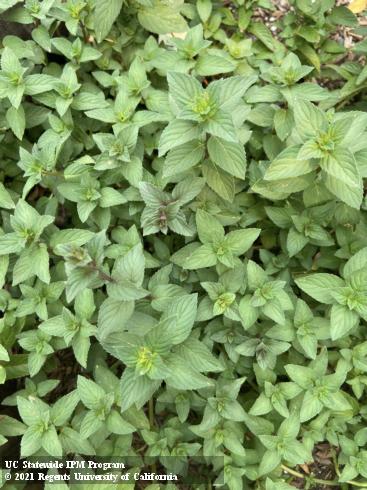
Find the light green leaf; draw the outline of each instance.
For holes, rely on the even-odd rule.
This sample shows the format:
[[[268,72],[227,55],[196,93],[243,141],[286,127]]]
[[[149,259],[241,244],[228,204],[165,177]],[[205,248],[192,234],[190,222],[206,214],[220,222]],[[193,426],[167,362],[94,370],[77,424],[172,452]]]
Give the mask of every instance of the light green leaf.
[[[201,142],[197,140],[193,140],[169,151],[165,160],[165,164],[163,170],[163,175],[165,178],[170,177],[178,173],[184,172],[190,169],[199,163],[203,159],[205,150],[204,146]]]
[[[325,173],[325,185],[329,191],[342,201],[354,208],[359,209],[361,205],[363,197],[363,184],[354,156],[347,150],[341,149],[321,161],[320,165]]]
[[[104,390],[91,380],[86,378],[82,376],[78,376],[77,385],[77,392],[81,400],[86,407],[90,409],[97,409],[101,406],[101,401],[105,396]]]
[[[149,31],[158,34],[165,34],[169,32],[185,32],[187,29],[187,25],[184,19],[180,14],[176,6],[170,6],[169,4],[165,4],[159,0],[155,0],[146,5],[141,8],[138,13],[138,17],[139,21],[144,28]]]
[[[56,457],[61,457],[63,453],[62,447],[56,431],[55,427],[51,425],[42,435],[42,448],[50,455]]]
[[[261,476],[272,472],[276,467],[280,465],[281,461],[281,458],[277,451],[273,450],[267,450],[264,454],[260,463],[259,470],[259,475]]]
[[[233,143],[211,135],[208,142],[208,149],[209,155],[212,161],[221,168],[230,174],[244,181],[246,172],[246,155],[243,146],[239,143]]]
[[[191,269],[195,270],[196,269],[214,266],[217,262],[217,256],[213,250],[211,245],[207,244],[199,247],[190,254],[183,263],[183,267],[186,269]]]
[[[335,301],[333,297],[330,293],[332,289],[344,286],[344,281],[340,278],[332,274],[322,273],[315,274],[309,275],[295,279],[297,286],[306,293],[313,298],[322,303],[333,304]]]
[[[331,309],[330,324],[330,328],[331,336],[332,340],[336,340],[345,335],[353,328],[358,324],[359,318],[357,313],[350,310],[345,306],[337,304],[334,304]]]
[[[300,421],[303,422],[307,421],[319,414],[323,408],[323,404],[321,402],[318,398],[317,394],[314,394],[310,391],[306,392],[302,402],[300,414]]]
[[[209,163],[202,166],[202,171],[208,185],[215,192],[222,198],[227,201],[232,202],[234,198],[235,186],[234,180],[232,176],[222,171],[215,165]]]
[[[94,29],[96,33],[97,41],[100,42],[104,39],[109,32],[114,22],[119,14],[123,4],[123,0],[100,0],[95,4],[94,15]]]
[[[259,236],[261,230],[256,228],[249,228],[241,230],[237,230],[230,232],[226,235],[225,242],[229,248],[231,253],[236,256],[242,255],[249,250],[255,241]]]
[[[317,133],[325,131],[327,128],[327,121],[326,117],[321,110],[311,103],[307,101],[301,100],[297,100],[294,105],[293,110],[294,114],[295,124],[297,131],[300,135],[303,140],[314,137]]]
[[[0,183],[0,207],[6,209],[14,209],[15,205],[11,196],[8,191],[5,187],[3,183]]]
[[[169,374],[166,379],[166,383],[173,388],[181,390],[190,390],[194,389],[207,388],[213,385],[213,381],[199,373],[194,370],[185,363],[184,360],[175,355],[168,360],[167,361],[168,371],[169,369]]]
[[[161,319],[162,324],[166,324],[163,335],[168,337],[169,341],[173,345],[179,344],[185,341],[190,334],[195,320],[197,307],[197,294],[192,294],[173,299],[164,312]]]
[[[183,144],[193,140],[197,140],[200,135],[199,127],[190,121],[179,119],[174,119],[163,131],[160,138],[159,143],[159,156],[163,155],[168,151]]]
[[[22,106],[19,106],[16,110],[16,108],[12,106],[8,110],[6,114],[6,118],[12,131],[19,140],[22,140],[24,133],[26,121],[25,120],[25,115],[24,110]]]
[[[307,174],[315,170],[316,166],[315,164],[308,160],[301,160],[297,159],[299,148],[298,146],[291,146],[280,153],[267,169],[264,178],[270,181],[296,177]]]

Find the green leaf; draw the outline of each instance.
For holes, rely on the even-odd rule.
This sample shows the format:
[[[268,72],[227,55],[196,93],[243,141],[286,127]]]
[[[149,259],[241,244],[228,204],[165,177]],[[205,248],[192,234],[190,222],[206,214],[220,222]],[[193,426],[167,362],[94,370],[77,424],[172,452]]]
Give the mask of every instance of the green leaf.
[[[211,135],[208,142],[208,149],[209,155],[212,161],[221,168],[230,174],[244,181],[246,172],[246,157],[244,149],[240,143],[233,143]]]
[[[327,122],[326,117],[321,110],[311,103],[307,101],[298,100],[295,104],[293,108],[295,123],[297,131],[300,134],[301,138],[306,140],[313,137],[318,133],[326,130],[327,126]]]
[[[162,381],[155,380],[151,380],[146,376],[136,376],[134,369],[125,368],[124,372],[121,379],[121,392],[122,398],[121,411],[124,412],[134,404],[139,408],[144,405],[159,387]]]
[[[325,185],[328,190],[343,202],[344,202],[354,208],[359,209],[363,199],[363,183],[354,157],[348,150],[340,149],[338,151],[324,159],[320,163],[321,168],[325,173]]]
[[[62,447],[55,428],[54,426],[50,426],[42,435],[42,448],[50,455],[56,457],[61,457],[63,453]]]
[[[217,110],[213,116],[205,123],[205,131],[212,135],[219,137],[224,140],[230,142],[236,143],[238,140],[238,138],[231,114],[226,112],[222,110]]]
[[[6,118],[12,131],[19,140],[22,140],[24,133],[26,123],[24,110],[22,106],[19,106],[16,110],[16,108],[12,106],[8,110],[6,114]]]
[[[51,410],[51,420],[55,426],[64,426],[70,418],[79,402],[79,395],[76,389],[70,393],[58,399],[53,406]]]
[[[293,128],[294,121],[293,120],[292,111],[288,109],[289,110],[283,109],[278,109],[274,115],[274,127],[277,135],[281,141],[284,141],[290,134]]]
[[[101,195],[100,199],[99,204],[102,208],[108,208],[114,206],[123,204],[127,202],[126,198],[118,191],[110,187],[106,187],[102,189],[101,190]]]
[[[11,196],[8,191],[3,184],[4,183],[0,183],[0,207],[6,209],[14,209],[15,205]]]
[[[51,50],[51,41],[50,36],[46,27],[40,25],[32,31],[32,36],[33,40],[41,46],[45,51],[50,52]]]
[[[138,17],[139,21],[144,28],[149,31],[158,34],[165,34],[169,32],[185,32],[187,29],[187,25],[184,19],[179,12],[178,5],[172,7],[168,4],[166,4],[159,0],[154,0],[147,5],[145,4],[138,12]]]
[[[208,90],[216,101],[221,109],[229,112],[236,108],[236,107],[250,86],[254,84],[257,80],[257,75],[252,75],[247,77],[241,76],[232,76],[228,78],[212,81],[209,86]]]
[[[22,438],[21,443],[21,456],[26,457],[30,456],[34,454],[41,448],[42,442],[42,435],[39,429],[35,426],[32,426],[27,429]]]
[[[247,228],[249,229],[237,230],[230,232],[226,235],[225,242],[227,247],[229,247],[230,251],[233,255],[238,256],[242,255],[249,250],[255,241],[259,236],[261,230],[256,228]]]
[[[258,38],[269,50],[274,51],[275,51],[277,45],[275,40],[271,33],[271,32],[266,26],[266,25],[260,22],[253,22],[250,28],[250,32]]]
[[[204,56],[200,56],[196,64],[196,73],[201,76],[211,76],[223,73],[227,73],[233,71],[235,67],[235,62],[228,56],[225,55],[227,54],[220,51],[214,55],[212,52],[207,52]]]
[[[88,412],[87,412],[81,424],[80,431],[80,435],[82,439],[87,439],[96,432],[103,427],[103,420],[97,418],[96,414],[94,411],[90,411]]]
[[[54,86],[55,79],[51,76],[43,74],[33,74],[27,76],[25,82],[25,95],[35,95],[52,90]]]
[[[243,328],[246,330],[252,326],[256,321],[259,315],[258,308],[251,306],[251,296],[247,295],[249,296],[244,296],[241,300],[239,304],[239,312],[241,317]]]
[[[196,7],[198,11],[201,20],[205,23],[209,18],[212,11],[212,5],[210,1],[206,0],[198,0]]]
[[[220,222],[213,216],[204,210],[198,209],[196,213],[196,220],[198,235],[200,240],[203,244],[207,244],[212,243],[215,241],[220,241],[224,239],[224,229]]]
[[[173,98],[174,102],[180,110],[187,106],[191,106],[196,97],[198,97],[202,92],[202,87],[198,80],[193,77],[183,73],[175,72],[168,72],[167,78],[169,89],[170,94]]]
[[[262,490],[285,490],[298,483],[287,470],[309,464],[321,440],[336,448],[342,481],[367,479],[366,430],[367,343],[364,329],[367,321],[367,200],[364,180],[367,176],[366,40],[349,47],[338,41],[339,24],[354,28],[353,39],[365,33],[348,8],[332,0],[293,0],[278,19],[276,1],[240,0],[229,2],[170,0],[0,0],[0,215],[0,384],[4,384],[3,413],[0,417],[0,444],[24,458],[74,458],[77,465],[83,460],[132,454],[185,480],[185,457],[205,456],[193,468],[215,485],[234,490],[256,487]],[[58,470],[47,471],[46,490],[67,490]],[[314,477],[305,474],[304,486],[313,487]],[[266,21],[268,14],[276,17],[277,30]],[[150,490],[160,490],[153,480]],[[223,460],[214,465],[213,455]],[[99,468],[89,468],[99,477]]]
[[[269,398],[267,398],[265,394],[261,393],[252,406],[249,413],[252,415],[258,416],[260,415],[264,415],[268,413],[272,410],[272,405]]]
[[[56,231],[52,236],[50,240],[50,244],[52,248],[56,247],[57,245],[68,244],[73,244],[76,246],[81,246],[86,244],[95,234],[89,230],[84,229],[80,229],[74,228],[76,229],[67,229]]]
[[[13,50],[6,46],[3,50],[1,57],[1,69],[6,72],[10,73],[14,73],[18,74],[22,72],[22,67],[19,61],[18,57]]]
[[[6,255],[12,253],[17,253],[21,251],[24,245],[24,244],[23,240],[19,238],[19,236],[15,233],[9,233],[4,235],[0,235],[0,255]]]
[[[298,232],[295,228],[291,228],[289,231],[287,238],[287,249],[290,256],[291,257],[292,257],[299,253],[305,246],[309,241],[309,239],[303,235],[304,234]]]
[[[199,247],[194,250],[186,259],[183,264],[184,269],[194,270],[200,268],[210,267],[215,265],[217,262],[217,256],[213,250],[211,245],[207,244]]]
[[[2,13],[8,9],[9,9],[18,3],[19,3],[20,0],[1,0],[0,3],[0,12]]]
[[[82,376],[78,376],[77,385],[77,392],[81,400],[86,407],[90,409],[97,409],[101,406],[101,401],[105,397],[105,393],[103,389],[99,387],[96,383]]]
[[[14,266],[13,275],[13,285],[16,285],[35,275],[36,275],[44,282],[48,284],[50,282],[49,263],[49,256],[45,244],[34,245],[23,250]],[[36,269],[33,267],[36,262],[38,265]]]
[[[202,166],[203,177],[204,176],[209,187],[215,192],[222,198],[227,201],[232,202],[234,198],[235,186],[233,177],[217,168],[217,166],[210,164],[206,164]]]
[[[168,377],[166,379],[166,383],[171,387],[180,390],[190,390],[194,389],[207,388],[213,385],[213,381],[201,374],[197,372],[186,364],[183,359],[182,359],[177,356],[172,356],[167,362],[169,373]]]
[[[299,151],[299,147],[295,146],[291,146],[280,153],[271,163],[267,169],[264,178],[270,181],[279,180],[287,178],[292,178],[307,174],[315,170],[316,166],[311,160],[299,160],[297,157]]]
[[[193,140],[178,147],[168,152],[163,170],[163,176],[167,178],[172,176],[178,173],[184,172],[190,169],[196,165],[201,161],[204,156],[205,149],[203,144],[197,140]]]
[[[144,278],[145,260],[141,245],[136,245],[123,256],[116,260],[112,274],[113,281],[108,282],[107,288],[109,296],[117,300],[128,301],[141,298],[149,293],[141,287]]]
[[[47,415],[48,411],[48,407],[45,403],[38,399],[33,399],[29,400],[18,396],[17,399],[17,407],[20,415],[25,424],[29,426],[36,424],[42,421]]]
[[[98,329],[99,337],[102,339],[108,336],[112,332],[120,329],[130,318],[134,311],[134,301],[124,301],[112,298],[107,298],[100,307],[98,315]]]
[[[259,475],[262,476],[271,473],[276,467],[280,465],[281,461],[281,457],[280,456],[276,450],[267,450],[264,454],[260,463],[259,470]]]
[[[295,279],[297,286],[306,293],[313,298],[322,303],[333,304],[335,301],[330,291],[336,288],[344,286],[344,281],[340,278],[332,274],[322,273],[318,273]]]
[[[246,414],[243,408],[240,403],[236,400],[226,400],[221,411],[221,416],[229,420],[234,421],[240,422],[246,420]]]
[[[293,490],[294,487],[282,481],[276,481],[274,482],[268,478],[266,480],[266,490]]]
[[[107,429],[111,431],[112,433],[122,435],[126,435],[135,432],[135,427],[128,422],[124,420],[121,416],[116,410],[112,410],[107,419]]]
[[[351,257],[347,262],[344,267],[343,272],[343,276],[347,279],[349,278],[356,272],[367,267],[367,247],[364,247]]]
[[[162,316],[161,321],[165,328],[164,329],[163,335],[168,338],[172,345],[180,344],[186,340],[192,329],[196,315],[197,307],[197,294],[187,295],[173,299],[164,312]]]
[[[123,0],[100,0],[95,4],[94,15],[94,28],[98,42],[100,42],[106,37],[119,14],[121,10],[123,4]]]
[[[13,437],[23,435],[26,429],[26,426],[18,420],[9,416],[6,415],[5,414],[0,422],[0,430],[2,435]]]
[[[323,404],[321,402],[318,398],[317,393],[315,395],[311,392],[306,392],[302,402],[300,414],[300,421],[303,422],[307,421],[319,414],[323,408]]]
[[[174,119],[163,131],[160,138],[159,143],[159,154],[160,156],[164,155],[167,151],[171,150],[176,147],[193,140],[197,140],[200,136],[200,132],[198,126],[193,123],[194,122],[178,119]]]
[[[331,309],[330,321],[331,329],[330,327],[331,336],[332,340],[336,340],[345,335],[353,328],[357,325],[359,321],[359,317],[357,313],[348,309],[347,307],[338,304],[334,304]]]
[[[343,469],[340,475],[339,480],[341,482],[345,482],[353,480],[358,476],[358,469],[353,466],[350,464],[346,464]]]
[[[340,24],[345,26],[354,27],[358,25],[358,20],[351,10],[345,6],[341,5],[341,6],[334,7],[329,17],[330,21],[336,24]]]
[[[186,341],[178,346],[176,351],[180,357],[184,359],[186,363],[192,367],[195,371],[202,372],[207,372],[212,371],[216,372],[221,371],[225,368],[224,367],[221,362],[217,359],[205,345],[205,344],[196,339],[189,337]]]

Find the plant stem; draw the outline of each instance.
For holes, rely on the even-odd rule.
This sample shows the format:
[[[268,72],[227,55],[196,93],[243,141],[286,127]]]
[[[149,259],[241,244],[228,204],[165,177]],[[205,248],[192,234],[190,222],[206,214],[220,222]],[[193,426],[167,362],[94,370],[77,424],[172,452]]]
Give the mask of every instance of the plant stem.
[[[254,391],[259,392],[259,388],[258,387],[252,380],[248,379],[246,380],[249,385],[251,386]]]
[[[342,98],[339,102],[335,104],[335,108],[337,111],[343,108],[350,100],[351,99],[364,89],[367,87],[365,86],[367,85],[363,84],[359,86],[358,87],[358,88],[354,90],[350,93],[343,97]]]
[[[339,478],[340,476],[340,472],[338,464],[335,450],[332,448],[331,452],[332,456],[333,463],[334,465],[335,472]]]
[[[338,485],[339,483],[338,481],[334,480],[325,480],[316,478],[312,478],[312,482],[321,484],[325,485],[330,486]],[[281,466],[284,471],[293,475],[299,478],[305,479],[307,476],[288,467],[282,464]]]
[[[154,407],[153,400],[151,397],[149,400],[148,406],[149,418],[150,426],[151,430],[153,430],[155,426],[154,413]]]
[[[149,416],[150,430],[154,431],[153,430],[155,429],[155,425],[154,408],[154,403],[153,398],[150,398],[148,404],[148,414]],[[152,468],[152,472],[155,473],[157,472],[157,468],[156,463],[152,463],[151,468]]]
[[[301,474],[303,473],[297,472],[297,471],[287,467],[286,465],[282,464],[281,467],[285,472],[294,476],[298,478],[305,478],[305,475]]]
[[[98,271],[100,278],[108,282],[115,282],[115,280],[110,276],[101,270],[98,269]]]
[[[83,34],[84,42],[88,43],[88,34],[86,30],[85,26],[83,22],[80,22],[81,29]]]
[[[114,283],[115,281],[115,279],[111,276],[106,273],[99,267],[97,265],[94,260],[88,264],[88,265],[91,270],[96,271],[98,272],[100,279],[101,279],[107,282]]]
[[[50,171],[44,170],[43,172],[42,170],[42,175],[47,176],[51,176],[64,178],[64,173],[61,171],[56,170],[52,171]]]
[[[286,466],[286,465],[282,464],[281,467],[285,472],[290,474],[298,478],[306,479],[308,476],[301,473]],[[325,480],[316,478],[312,478],[313,482],[328,486],[335,486],[340,484],[340,482],[336,480]],[[343,482],[346,484],[357,487],[362,488],[367,488],[367,482],[346,481],[348,482]],[[340,475],[340,471],[339,473],[338,477]]]

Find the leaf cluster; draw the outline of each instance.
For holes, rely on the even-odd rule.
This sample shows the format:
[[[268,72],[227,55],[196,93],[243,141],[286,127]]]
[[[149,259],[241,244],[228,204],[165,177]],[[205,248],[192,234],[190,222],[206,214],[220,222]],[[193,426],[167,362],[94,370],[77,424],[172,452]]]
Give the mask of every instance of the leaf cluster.
[[[0,0],[1,21],[26,28],[30,36],[2,35],[0,51],[0,371],[3,411],[0,417],[0,457],[19,440],[21,457],[99,457],[134,456],[138,469],[149,456],[153,466],[184,478],[188,461],[198,457],[197,474],[210,474],[210,484],[228,489],[285,490],[294,488],[294,477],[303,478],[307,488],[323,483],[317,475],[303,473],[305,468],[314,468],[314,454],[322,443],[335,466],[335,478],[325,484],[363,486],[367,478],[367,228],[365,186],[367,176],[366,27],[352,11],[333,0],[292,0],[279,4],[268,0],[235,0],[229,3],[206,0]],[[358,42],[353,47],[340,41],[340,33],[348,30]]]

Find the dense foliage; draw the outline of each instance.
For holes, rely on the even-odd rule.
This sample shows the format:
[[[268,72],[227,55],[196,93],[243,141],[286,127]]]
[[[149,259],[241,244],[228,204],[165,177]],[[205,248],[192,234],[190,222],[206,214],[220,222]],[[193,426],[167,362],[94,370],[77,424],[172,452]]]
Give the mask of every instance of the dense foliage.
[[[331,476],[336,488],[349,488],[367,481],[367,218],[363,179],[367,176],[367,70],[363,58],[367,52],[366,29],[349,9],[330,0],[293,0],[279,3],[268,0],[187,0],[0,0],[1,20],[16,29],[1,39],[0,104],[0,233],[0,377],[3,408],[0,417],[0,443],[3,457],[19,446],[20,456],[152,456],[155,471],[184,474],[184,457],[201,457],[192,471],[200,474],[209,469],[209,486],[217,484],[229,489],[284,490],[294,488],[318,488],[321,479],[315,468],[315,454],[320,443],[335,466]],[[102,483],[98,488],[118,488]]]

